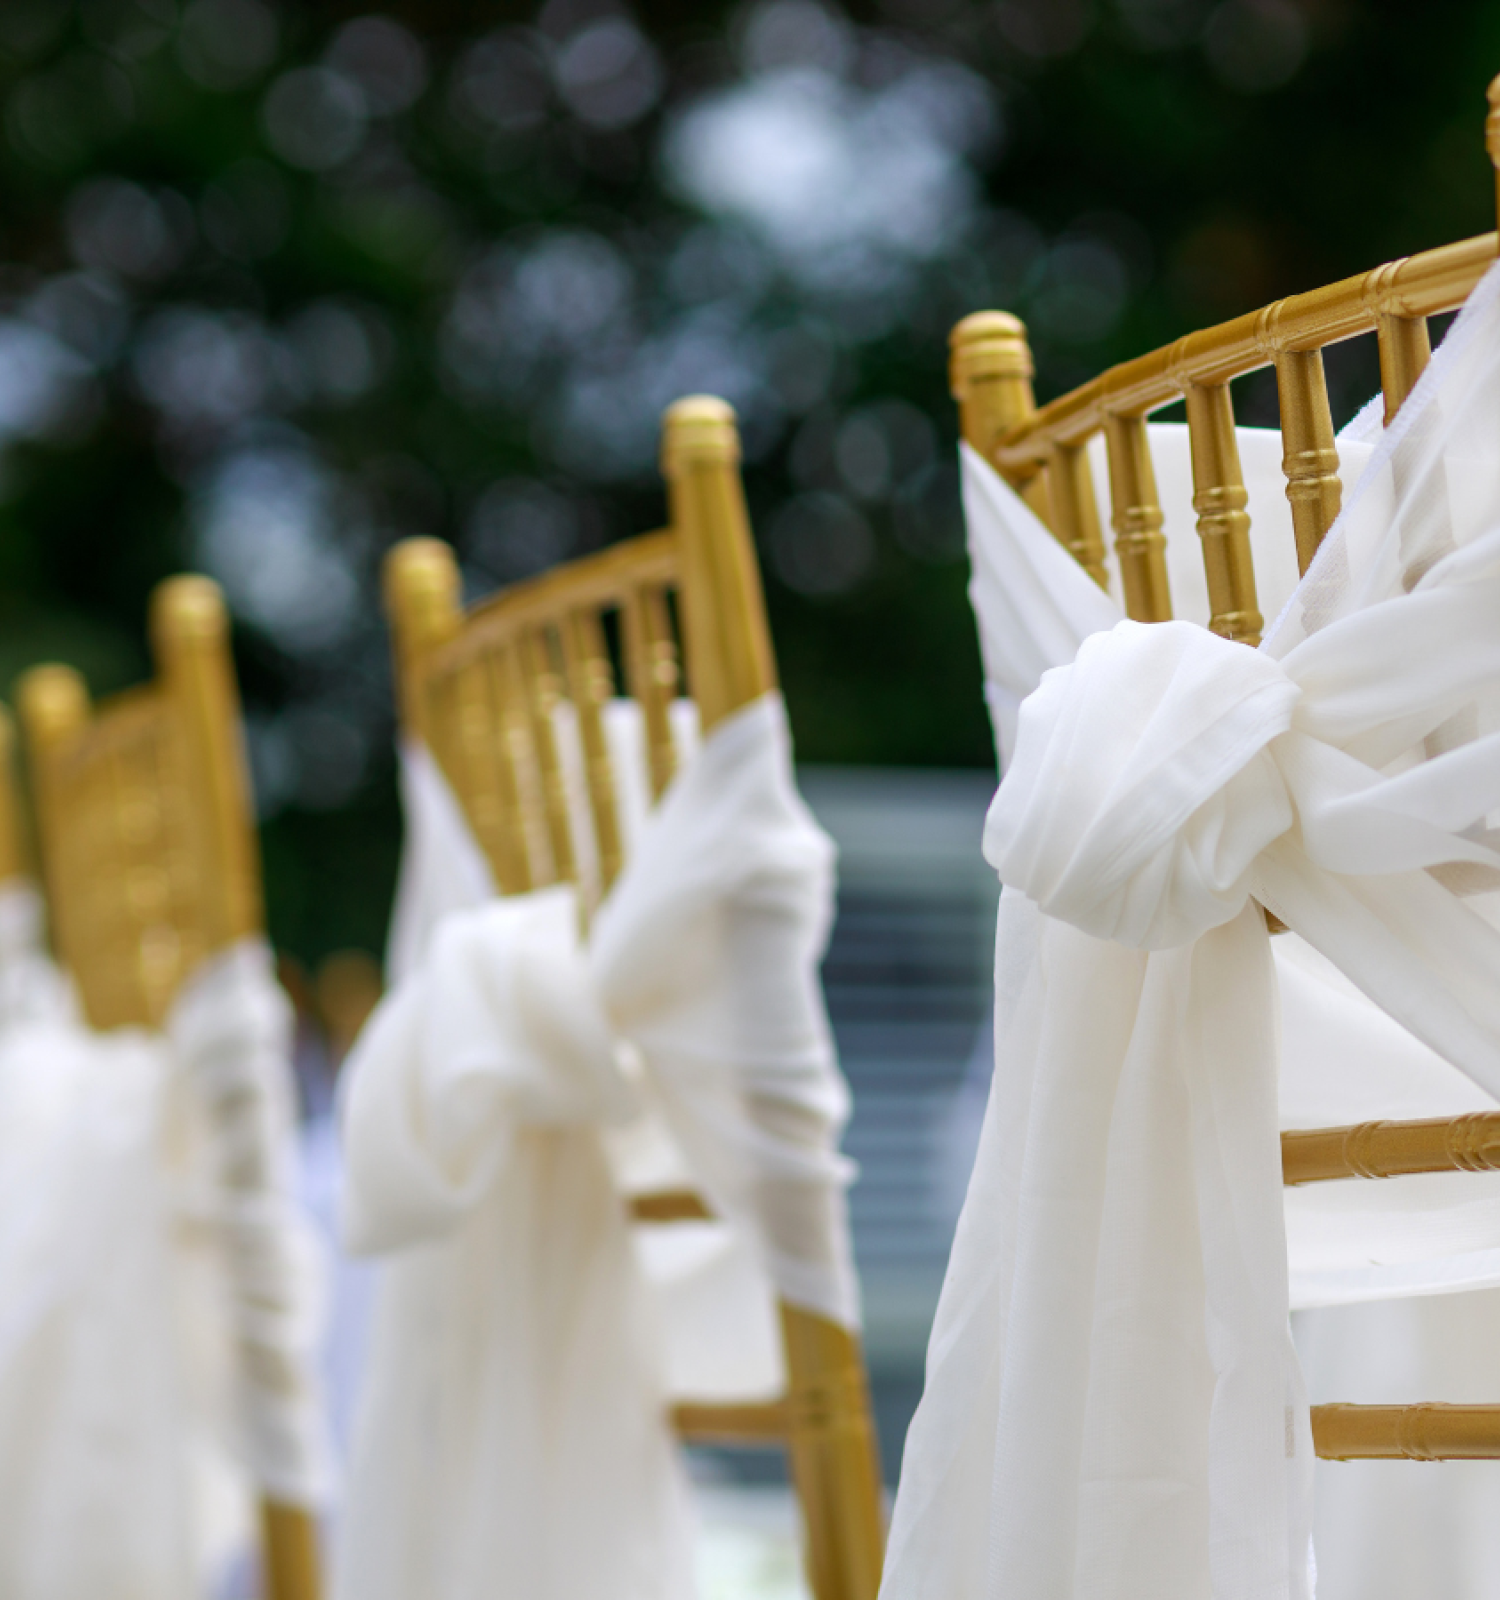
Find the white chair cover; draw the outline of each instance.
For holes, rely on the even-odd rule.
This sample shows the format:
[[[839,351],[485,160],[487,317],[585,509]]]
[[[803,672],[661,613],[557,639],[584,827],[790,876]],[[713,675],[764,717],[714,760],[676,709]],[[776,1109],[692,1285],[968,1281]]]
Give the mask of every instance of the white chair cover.
[[[317,1334],[317,1262],[291,1206],[284,1162],[291,1138],[286,1009],[262,943],[246,943],[205,967],[186,987],[161,1036],[130,1028],[96,1035],[81,1023],[69,988],[40,949],[38,902],[26,889],[0,892],[0,1465],[0,1592],[17,1600],[98,1600],[99,1595],[148,1594],[155,1600],[195,1600],[249,1519],[244,1502],[256,1483],[290,1502],[313,1505],[326,1493],[327,1460],[309,1371]]]
[[[1253,893],[1410,1032],[1493,1094],[1500,1090],[1500,939],[1474,894],[1496,881],[1485,819],[1500,803],[1499,460],[1492,443],[1500,412],[1500,278],[1490,274],[1379,448],[1308,576],[1259,653],[1223,642],[1191,624],[1119,625],[1084,642],[1073,665],[1049,673],[1022,709],[1013,761],[987,825],[986,849],[1005,883],[997,945],[996,1082],[929,1354],[928,1390],[909,1437],[883,1593],[890,1597],[1037,1594],[1162,1600],[1306,1595],[1311,1447],[1299,1374],[1287,1340],[1287,1279],[1278,1149],[1276,992],[1270,947]],[[1446,491],[1447,525],[1432,511]]]
[[[831,914],[832,848],[794,792],[783,703],[770,694],[717,726],[642,824],[625,868],[581,940],[576,893],[566,886],[500,899],[454,799],[425,750],[403,753],[408,842],[391,945],[394,985],[345,1065],[346,1235],[352,1247],[385,1257],[335,1579],[346,1600],[577,1600],[664,1600],[693,1594],[691,1526],[666,1408],[673,1393],[706,1399],[771,1393],[780,1382],[772,1294],[852,1327],[859,1316],[843,1195],[851,1170],[835,1149],[848,1108],[816,977]],[[643,1124],[653,1124],[723,1223],[632,1231],[623,1201],[621,1168],[639,1172]],[[664,1235],[680,1241],[667,1263],[650,1253]]]

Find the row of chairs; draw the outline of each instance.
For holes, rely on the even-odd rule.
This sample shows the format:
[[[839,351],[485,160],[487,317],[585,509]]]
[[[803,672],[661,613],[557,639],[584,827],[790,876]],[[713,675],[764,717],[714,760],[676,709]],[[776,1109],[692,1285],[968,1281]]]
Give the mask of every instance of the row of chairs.
[[[575,881],[595,905],[620,870],[624,847],[618,788],[603,720],[605,705],[622,689],[642,707],[653,795],[665,790],[676,760],[670,721],[675,701],[691,696],[704,732],[775,685],[775,669],[740,479],[738,434],[728,405],[702,397],[681,401],[667,413],[662,450],[672,524],[463,609],[454,551],[435,539],[410,539],[390,552],[387,575],[402,734],[422,738],[435,755],[504,894]],[[183,984],[206,958],[265,928],[260,871],[224,601],[210,580],[189,575],[163,583],[151,602],[155,680],[95,704],[72,667],[44,664],[24,675],[18,689],[53,941],[92,1028],[160,1027]],[[672,1419],[685,1441],[787,1449],[804,1525],[809,1578],[818,1600],[873,1600],[879,1581],[883,1522],[876,1440],[860,1343],[847,1329],[797,1306],[781,1307],[787,1394],[766,1404],[679,1403]],[[321,1588],[313,1511],[264,1499],[262,1513],[264,1567],[270,1600],[316,1600]],[[574,707],[586,772],[587,840],[570,812],[555,712],[563,699]],[[655,1228],[709,1215],[698,1193],[680,1189],[631,1197],[635,1220]],[[0,878],[26,874],[20,799],[9,782],[0,801]],[[612,640],[624,664],[624,684],[616,685]]]
[[[707,730],[775,686],[775,666],[740,479],[734,415],[724,403],[699,396],[667,412],[662,457],[671,524],[463,608],[454,552],[436,540],[405,541],[387,561],[387,600],[396,648],[399,724],[433,751],[503,894],[571,881],[597,906],[625,859],[620,788],[605,724],[606,703],[623,692],[641,707],[652,795],[661,796],[675,771],[672,707],[686,693]],[[1089,574],[1105,581],[1104,548],[1086,447],[1092,434],[1105,433],[1116,549],[1128,615],[1147,622],[1172,615],[1146,417],[1185,398],[1213,631],[1254,646],[1262,629],[1229,385],[1235,376],[1274,365],[1280,392],[1287,486],[1303,572],[1339,510],[1341,484],[1321,352],[1332,341],[1376,331],[1388,419],[1418,379],[1428,351],[1426,318],[1459,306],[1497,253],[1493,233],[1388,266],[1179,341],[1036,409],[1024,328],[999,312],[968,317],[954,332],[952,377],[966,441],[1010,480]],[[183,983],[205,958],[264,928],[260,878],[224,605],[209,581],[191,576],[163,584],[152,604],[155,681],[94,706],[71,668],[38,666],[18,688],[53,938],[93,1028],[158,1027]],[[778,1402],[754,1406],[681,1405],[673,1420],[686,1440],[786,1445],[804,1518],[810,1580],[817,1600],[873,1600],[880,1581],[882,1518],[874,1432],[860,1344],[847,1330],[797,1307],[781,1308],[788,1391]],[[1287,1183],[1500,1167],[1500,1114],[1485,1118],[1318,1130],[1284,1136]],[[1327,1458],[1500,1456],[1500,1407],[1339,1407],[1314,1413],[1316,1450]],[[321,1586],[311,1512],[267,1499],[262,1510],[268,1592],[277,1600],[315,1600]],[[707,1215],[698,1193],[675,1189],[631,1198],[640,1224],[665,1227]],[[576,717],[588,818],[586,845],[569,795],[555,711],[565,702]],[[0,878],[26,873],[18,801],[8,788],[0,799]],[[1500,90],[1495,91],[1489,148],[1500,168]]]

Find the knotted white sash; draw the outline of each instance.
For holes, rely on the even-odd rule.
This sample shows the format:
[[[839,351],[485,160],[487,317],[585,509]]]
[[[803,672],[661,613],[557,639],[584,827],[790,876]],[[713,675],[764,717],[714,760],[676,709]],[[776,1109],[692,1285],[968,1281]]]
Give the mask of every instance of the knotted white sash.
[[[781,699],[769,695],[717,727],[671,785],[582,942],[574,891],[558,887],[436,916],[426,946],[375,1014],[345,1068],[346,1230],[353,1248],[387,1255],[341,1539],[338,1592],[352,1600],[516,1596],[518,1600],[664,1600],[693,1593],[690,1534],[679,1466],[667,1423],[669,1372],[658,1287],[636,1247],[611,1162],[611,1134],[653,1113],[670,1132],[691,1179],[785,1299],[853,1326],[858,1312],[842,1195],[850,1172],[834,1149],[847,1110],[816,978],[831,908],[832,847],[795,796]],[[430,908],[461,906],[484,873],[434,770],[422,757],[407,792],[425,811],[402,893]]]
[[[1171,1600],[1305,1595],[1310,1445],[1299,1378],[1289,1348],[1276,1108],[1275,1002],[1268,939],[1252,894],[1279,914],[1391,1016],[1493,1094],[1500,1091],[1500,934],[1449,886],[1480,887],[1498,859],[1484,829],[1500,798],[1496,689],[1500,682],[1500,491],[1490,433],[1500,412],[1500,279],[1490,275],[1376,455],[1266,649],[1256,654],[1185,625],[1121,625],[1091,639],[1022,706],[1014,758],[987,823],[986,850],[1005,883],[997,949],[997,1078],[930,1350],[927,1394],[909,1437],[883,1594],[961,1599],[1017,1594]],[[1434,539],[1434,487],[1448,490],[1444,538]]]
[[[116,1592],[195,1600],[233,1539],[249,1532],[248,1494],[261,1485],[284,1500],[312,1504],[326,1489],[327,1465],[315,1396],[307,1377],[317,1332],[317,1268],[289,1201],[282,1167],[290,1134],[286,1009],[262,944],[246,944],[200,971],[185,989],[162,1036],[131,1029],[95,1034],[80,1022],[67,985],[40,950],[37,908],[9,891],[0,900],[5,947],[0,984],[20,1006],[0,1033],[0,1591],[19,1600],[89,1600]]]

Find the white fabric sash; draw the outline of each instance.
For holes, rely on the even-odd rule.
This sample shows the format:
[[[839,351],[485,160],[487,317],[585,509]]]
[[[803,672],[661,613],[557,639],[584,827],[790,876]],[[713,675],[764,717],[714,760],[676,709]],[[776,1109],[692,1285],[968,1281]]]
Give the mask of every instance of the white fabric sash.
[[[17,1600],[94,1600],[102,1594],[151,1594],[155,1600],[196,1600],[234,1536],[248,1529],[246,1493],[256,1483],[288,1501],[311,1504],[326,1491],[327,1458],[310,1370],[317,1333],[317,1268],[283,1173],[290,1132],[287,1012],[262,943],[247,943],[203,968],[186,987],[161,1036],[130,1028],[94,1034],[79,1021],[68,987],[39,948],[37,908],[0,895],[0,924],[7,932],[0,990],[31,998],[0,1032],[0,1592]]]
[[[816,974],[831,914],[832,848],[794,792],[781,698],[770,694],[715,728],[642,826],[625,868],[582,941],[571,887],[497,899],[453,798],[425,752],[408,752],[404,778],[410,842],[392,946],[404,968],[345,1065],[346,1235],[353,1249],[387,1255],[343,1521],[337,1592],[351,1600],[469,1600],[477,1594],[531,1600],[666,1600],[694,1592],[684,1487],[665,1412],[673,1378],[659,1279],[632,1237],[611,1147],[649,1117],[670,1132],[687,1179],[704,1194],[729,1238],[783,1299],[854,1326],[858,1309],[843,1198],[851,1170],[835,1149],[849,1103],[834,1057]],[[772,1331],[769,1291],[752,1311],[762,1352]],[[745,1334],[709,1313],[715,1339],[739,1350]],[[711,1271],[725,1244],[713,1236],[697,1245]],[[775,1375],[754,1355],[755,1385]],[[726,1360],[711,1351],[699,1375]]]
[[[1309,1307],[1500,1284],[1500,1174],[1440,1174],[1389,1184],[1322,1184],[1284,1191],[1292,1306]],[[1293,932],[1272,941],[1281,1020],[1280,1120],[1283,1129],[1500,1110],[1495,1098],[1372,1003],[1340,970]],[[1016,710],[1050,667],[1071,663],[1085,637],[1112,629],[1123,614],[990,467],[965,448],[962,465],[972,570],[970,593],[979,627],[997,741],[1006,768],[1015,743]],[[1274,558],[1294,549],[1277,430],[1241,429],[1236,432],[1250,499],[1257,580],[1268,615],[1278,613],[1291,591]],[[1208,607],[1191,503],[1192,481],[1182,427],[1152,424],[1151,443],[1169,539],[1174,610],[1206,624]],[[1338,439],[1346,499],[1351,499],[1370,459],[1369,422],[1378,441],[1380,420],[1366,409]],[[1100,495],[1108,494],[1102,463],[1095,463]]]
[[[1254,894],[1404,1027],[1492,1094],[1500,1093],[1500,934],[1457,889],[1483,887],[1497,862],[1485,821],[1500,804],[1500,485],[1492,433],[1500,418],[1500,276],[1490,274],[1383,441],[1308,576],[1260,653],[1222,642],[1191,624],[1118,625],[1085,641],[1073,665],[1048,672],[1020,711],[1014,757],[986,825],[986,851],[1004,882],[997,949],[996,1082],[929,1354],[928,1390],[909,1437],[883,1594],[892,1597],[1090,1596],[1092,1600],[1245,1600],[1306,1595],[1311,1450],[1300,1378],[1289,1348],[1276,1098],[1276,995],[1269,942]]]

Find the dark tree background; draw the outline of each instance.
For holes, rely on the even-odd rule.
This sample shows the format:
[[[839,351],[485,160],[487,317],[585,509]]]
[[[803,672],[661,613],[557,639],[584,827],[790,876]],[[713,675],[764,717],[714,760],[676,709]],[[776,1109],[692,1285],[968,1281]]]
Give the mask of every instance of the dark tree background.
[[[799,755],[812,761],[978,765],[991,761],[965,592],[944,342],[952,321],[983,305],[1016,309],[1031,325],[1044,396],[1185,330],[1495,222],[1482,134],[1485,83],[1500,67],[1500,6],[1478,0],[885,0],[844,10],[803,0],[638,4],[297,6],[260,0],[4,0],[0,39],[0,690],[39,658],[71,659],[102,693],[145,674],[144,603],[157,579],[190,566],[217,576],[233,604],[277,942],[310,960],[341,944],[380,945],[398,845],[378,561],[393,539],[419,531],[453,539],[476,592],[661,520],[654,456],[658,411],[680,392],[718,391],[741,410],[748,481]],[[1375,387],[1372,352],[1351,347],[1330,364],[1337,408],[1349,414]],[[1270,421],[1267,386],[1246,381],[1241,417]]]

